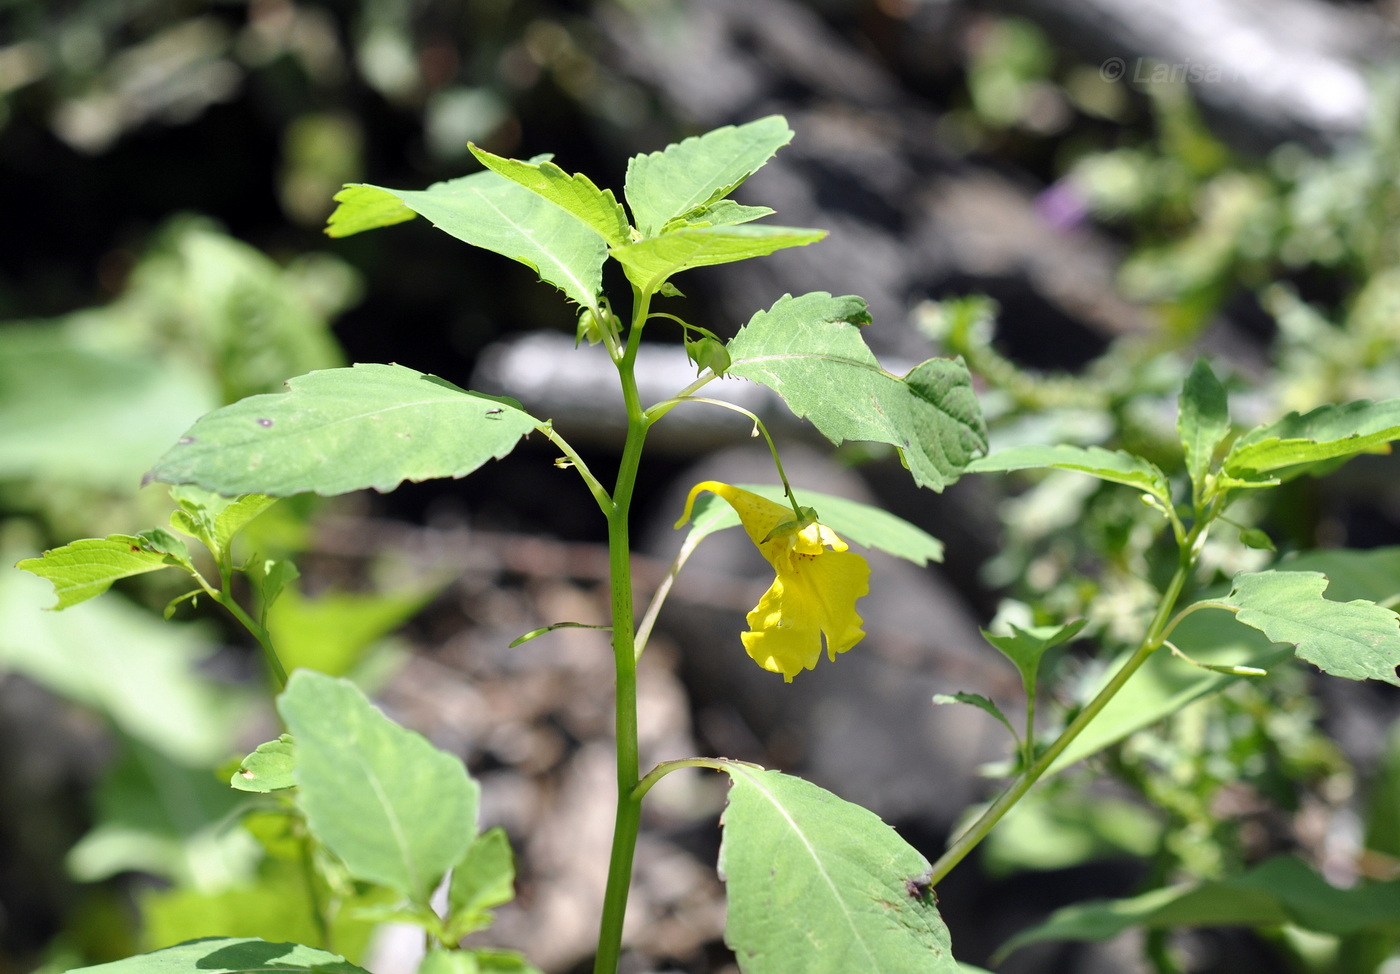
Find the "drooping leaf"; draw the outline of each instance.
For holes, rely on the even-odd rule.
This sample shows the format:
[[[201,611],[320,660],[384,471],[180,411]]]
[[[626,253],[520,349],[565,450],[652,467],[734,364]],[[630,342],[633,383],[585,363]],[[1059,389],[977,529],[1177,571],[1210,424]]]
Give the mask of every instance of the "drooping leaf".
[[[1314,464],[1367,452],[1388,452],[1388,442],[1400,437],[1400,398],[1377,402],[1365,401],[1324,405],[1304,414],[1292,413],[1272,425],[1257,428],[1245,434],[1236,442],[1222,464],[1225,473],[1255,480],[1259,474],[1291,467],[1290,473],[1296,473]]]
[[[465,476],[490,459],[503,457],[539,423],[510,400],[467,391],[441,379],[399,365],[357,365],[352,368],[317,371],[288,381],[288,392],[253,396],[210,413],[198,421],[146,476],[147,482],[190,483],[228,495],[256,493],[281,497],[305,491],[331,495],[369,487],[388,492],[402,481]]]
[[[1073,638],[1087,624],[1087,620],[1077,620],[1061,626],[1032,627],[1027,629],[1011,626],[1012,634],[1008,636],[995,635],[983,629],[982,636],[1013,663],[1021,675],[1026,693],[1031,697],[1036,696],[1037,676],[1042,657],[1048,650]]]
[[[625,196],[637,227],[644,237],[655,235],[671,219],[698,211],[724,198],[791,140],[793,134],[782,116],[770,116],[737,127],[726,126],[697,137],[688,138],[661,151],[634,157],[629,161],[625,183]]]
[[[985,712],[1001,723],[1010,732],[1018,747],[1020,746],[1020,736],[1008,719],[993,701],[982,695],[964,692],[958,692],[951,694],[935,694],[931,701],[936,705],[959,703],[973,706]]]
[[[973,456],[986,449],[985,427],[968,372],[960,361],[930,359],[900,378],[883,370],[861,336],[859,327],[870,320],[863,300],[854,296],[834,297],[822,291],[796,297],[784,296],[768,310],[757,313],[727,345],[732,361],[727,374],[753,380],[776,391],[796,416],[809,418],[816,428],[836,444],[848,439],[893,444],[918,484],[940,490],[957,479]]]
[[[82,539],[45,552],[40,557],[21,560],[15,567],[50,580],[59,601],[52,608],[58,611],[105,593],[116,580],[155,571],[178,564],[172,556],[149,549],[140,537],[128,535],[112,535],[104,539]]]
[[[113,962],[76,969],[69,974],[203,974],[265,974],[273,970],[290,974],[369,974],[362,969],[329,952],[296,944],[268,942],[254,938],[206,938]]]
[[[825,237],[826,231],[809,229],[769,226],[710,226],[679,229],[611,249],[609,254],[620,262],[629,280],[644,292],[655,292],[672,276],[688,269],[725,263],[768,255],[781,249],[811,244]]]
[[[1180,394],[1177,426],[1185,454],[1188,472],[1194,484],[1200,484],[1208,470],[1216,449],[1230,430],[1227,393],[1205,359],[1196,360]]]
[[[490,911],[514,899],[515,866],[509,841],[503,829],[496,827],[478,836],[462,861],[455,866],[449,888],[449,939],[457,939],[492,923]]]
[[[1170,504],[1170,486],[1164,473],[1149,461],[1122,451],[1112,451],[1096,446],[1082,447],[1065,444],[1053,445],[1025,445],[998,451],[969,463],[967,472],[981,473],[1050,468],[1082,472],[1103,480],[1126,485],[1149,493],[1165,504]]]
[[[458,239],[525,264],[580,305],[597,309],[607,244],[595,229],[552,201],[495,172],[488,170],[433,185],[424,191],[396,190],[364,184],[349,185],[334,197],[340,205],[330,218],[327,233],[335,238],[401,222],[417,213]],[[542,163],[548,157],[539,157],[530,163]]]
[[[1297,655],[1332,675],[1354,680],[1375,679],[1400,686],[1400,619],[1393,611],[1361,598],[1345,603],[1330,601],[1322,596],[1328,585],[1327,576],[1315,571],[1267,571],[1236,574],[1232,590],[1223,601],[1239,607],[1237,620],[1263,632],[1272,640],[1295,645]]]
[[[236,790],[258,793],[266,793],[296,786],[293,773],[295,763],[294,741],[289,734],[281,734],[278,739],[261,744],[243,760],[230,780],[230,786]]]
[[[1367,930],[1382,930],[1400,934],[1400,880],[1359,885],[1345,890],[1333,887],[1299,859],[1284,857],[1268,860],[1245,874],[1222,881],[1167,887],[1124,900],[1084,902],[1059,910],[1044,923],[1013,937],[997,952],[1002,956],[1030,943],[1048,940],[1104,940],[1134,926],[1156,929],[1176,927],[1221,926],[1275,927],[1290,924],[1319,933],[1341,936]]]
[[[815,509],[820,521],[833,529],[846,541],[882,551],[921,566],[942,560],[943,543],[916,526],[879,507],[824,493],[801,489],[796,491],[801,506]],[[690,530],[684,542],[687,547],[692,547],[709,534],[741,524],[738,515],[730,505],[714,495],[706,493],[697,498],[692,511]],[[778,503],[788,503],[781,485],[741,484],[736,486]]]
[[[588,177],[581,174],[570,175],[550,161],[526,162],[498,156],[469,143],[470,152],[486,167],[500,175],[519,184],[571,213],[603,237],[609,246],[618,246],[631,241],[631,229],[624,210],[610,190],[600,190]]]
[[[725,937],[744,974],[847,974],[856,970],[866,974],[955,974],[958,968],[951,954],[949,936],[926,884],[932,870],[926,859],[873,814],[799,778],[736,764],[726,769],[734,781],[722,822],[724,831],[719,868],[727,888],[728,914]]]
[[[446,871],[462,859],[476,834],[478,787],[457,758],[435,748],[425,738],[388,720],[351,683],[307,670],[296,670],[278,701],[278,708],[295,741],[297,798],[314,836],[345,862],[353,877],[394,888],[418,906],[427,906],[431,893]]]

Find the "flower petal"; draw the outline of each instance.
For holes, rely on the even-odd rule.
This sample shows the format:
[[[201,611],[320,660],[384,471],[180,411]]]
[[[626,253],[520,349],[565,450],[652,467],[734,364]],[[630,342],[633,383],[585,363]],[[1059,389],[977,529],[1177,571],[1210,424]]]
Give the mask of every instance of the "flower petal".
[[[869,567],[864,558],[856,553],[824,551],[816,555],[795,554],[793,570],[778,572],[778,577],[747,618],[751,631],[741,636],[748,654],[765,669],[782,673],[788,683],[801,670],[814,668],[820,657],[824,638],[829,659],[851,648],[863,638],[862,619],[855,610],[855,601],[868,592]]]

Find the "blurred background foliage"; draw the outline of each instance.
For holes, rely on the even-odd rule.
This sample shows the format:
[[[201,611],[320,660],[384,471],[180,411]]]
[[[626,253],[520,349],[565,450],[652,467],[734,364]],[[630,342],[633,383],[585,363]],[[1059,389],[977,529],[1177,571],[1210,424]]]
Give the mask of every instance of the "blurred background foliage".
[[[520,330],[573,331],[569,310],[515,264],[475,260],[427,231],[369,234],[332,245],[319,232],[342,182],[418,187],[471,169],[468,140],[509,156],[555,151],[562,165],[616,187],[626,158],[702,128],[618,47],[624,21],[678,52],[689,51],[687,4],[665,0],[0,0],[0,172],[8,231],[0,236],[0,553],[7,564],[61,541],[161,524],[172,506],[160,488],[136,489],[143,471],[201,413],[316,368],[391,359],[465,384],[483,348]],[[910,321],[934,345],[965,356],[977,374],[998,443],[1063,441],[1124,447],[1176,468],[1172,405],[1192,356],[1204,350],[1230,384],[1236,419],[1250,424],[1329,401],[1400,396],[1400,79],[1380,68],[1372,74],[1369,126],[1338,145],[1243,150],[1204,117],[1187,85],[1119,79],[1031,21],[951,0],[822,0],[801,7],[935,119],[929,133],[960,167],[1005,175],[1065,247],[1094,232],[1119,254],[1111,296],[1142,310],[1146,328],[1103,334],[1072,370],[1008,350],[1056,344],[1055,317],[1000,316],[995,300],[913,294]],[[298,939],[306,925],[274,819],[227,829],[235,798],[207,769],[244,746],[259,711],[256,667],[238,638],[214,621],[161,623],[160,608],[172,595],[156,578],[62,615],[37,611],[51,600],[42,582],[0,572],[0,973],[106,960],[208,931]],[[997,835],[981,861],[993,880],[1136,856],[1140,889],[1186,877],[1218,879],[1281,849],[1301,849],[1340,881],[1395,876],[1400,737],[1379,737],[1396,706],[1368,688],[1347,704],[1375,714],[1359,744],[1320,733],[1318,715],[1335,706],[1295,670],[1228,693],[1116,748],[1098,767],[1120,785],[1109,797],[1064,774]],[[1045,625],[1088,614],[1096,622],[1059,661],[1064,705],[1129,638],[1162,567],[1154,516],[1126,491],[1057,473],[1004,497],[985,485],[968,510],[987,563],[960,582],[971,611]],[[1297,482],[1236,512],[1247,546],[1215,543],[1201,585],[1269,561],[1257,528],[1282,552],[1400,542],[1400,477],[1388,457],[1355,462],[1326,484]],[[445,583],[377,566],[368,578],[337,578],[284,599],[271,623],[286,654],[326,670],[382,682],[397,658],[385,640]],[[450,490],[485,523],[569,539],[598,540],[584,501],[562,501],[506,463]],[[257,551],[296,554],[314,546],[313,518],[376,512],[422,523],[439,510],[444,491],[425,485],[387,499],[284,502],[249,529]],[[1273,944],[1298,970],[1375,971],[1395,937],[1349,946],[1284,931]],[[1370,834],[1362,865],[1333,856],[1336,829]],[[773,72],[772,98],[802,103],[818,85]],[[1010,930],[962,931],[954,906],[955,943],[981,944]],[[1150,933],[1147,954],[1172,970],[1166,939]],[[719,274],[697,279],[698,303],[726,285]],[[367,931],[347,928],[340,947],[357,956]]]

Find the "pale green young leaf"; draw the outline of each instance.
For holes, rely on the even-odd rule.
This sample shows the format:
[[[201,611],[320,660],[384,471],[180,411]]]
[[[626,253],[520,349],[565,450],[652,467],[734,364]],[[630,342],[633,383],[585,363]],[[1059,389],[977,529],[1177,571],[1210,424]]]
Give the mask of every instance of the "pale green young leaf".
[[[684,228],[611,249],[610,253],[622,266],[629,280],[644,292],[654,293],[672,276],[685,270],[764,256],[782,249],[811,244],[827,236],[825,231],[796,228],[764,226],[713,226]]]
[[[325,233],[335,239],[370,230],[394,225],[414,219],[418,215],[392,191],[368,184],[348,184],[332,198],[338,205],[329,217]]]
[[[297,800],[315,837],[343,861],[354,877],[387,886],[407,896],[414,905],[424,908],[441,877],[464,856],[475,836],[479,788],[457,758],[436,748],[420,735],[397,725],[378,711],[352,683],[306,670],[296,670],[278,701],[278,709],[295,741]]]
[[[256,493],[279,497],[304,492],[332,495],[369,487],[388,492],[402,481],[465,476],[490,459],[503,457],[539,423],[510,400],[467,391],[441,379],[398,365],[359,364],[352,368],[317,371],[287,381],[288,392],[253,396],[210,413],[198,421],[145,477],[147,482],[189,483],[230,495]]]
[[[996,635],[982,629],[982,636],[1013,663],[1021,675],[1026,693],[1031,697],[1036,696],[1037,676],[1041,660],[1048,650],[1071,639],[1083,629],[1088,620],[1077,620],[1061,626],[1043,626],[1024,629],[1011,625],[1012,634],[1008,636]]]
[[[1164,504],[1170,504],[1170,486],[1165,474],[1149,461],[1122,451],[1111,451],[1097,446],[1083,447],[1061,444],[1057,445],[1028,445],[1009,448],[975,460],[968,465],[967,472],[982,473],[1051,468],[1082,472],[1102,480],[1130,486],[1151,494]]]
[[[1042,924],[1017,934],[997,951],[1000,957],[1030,943],[1051,940],[1101,941],[1134,927],[1153,929],[1236,926],[1269,927],[1292,925],[1322,934],[1342,936],[1369,930],[1395,932],[1400,911],[1400,880],[1363,884],[1344,890],[1332,886],[1303,862],[1287,856],[1269,860],[1241,875],[1217,882],[1189,883],[1159,889],[1127,899],[1085,902],[1061,909]]]
[[[725,937],[744,974],[849,974],[858,970],[862,974],[954,974],[958,969],[951,952],[949,935],[927,886],[932,871],[928,861],[871,812],[799,778],[737,764],[725,768],[734,780],[724,817],[719,869],[726,882],[728,909]]]
[[[1018,748],[1020,747],[1020,736],[1007,718],[997,705],[987,697],[977,694],[962,692],[957,692],[953,694],[935,694],[931,701],[936,705],[942,705],[958,703],[974,706],[988,714],[1001,723],[1011,734]]]
[[[737,127],[727,126],[700,136],[688,138],[661,151],[634,157],[629,161],[625,183],[625,196],[637,227],[644,237],[653,235],[672,219],[698,211],[724,198],[791,140],[793,134],[782,116],[770,116]]]
[[[834,297],[822,291],[796,297],[784,296],[768,310],[757,313],[727,345],[732,361],[727,374],[753,380],[778,392],[795,416],[809,418],[816,428],[835,443],[850,440],[879,442],[894,445],[917,483],[939,491],[958,478],[972,457],[986,449],[985,424],[963,362],[931,358],[900,378],[882,369],[857,327],[870,321],[864,301],[856,296]]]
[[[251,521],[276,503],[277,498],[259,494],[251,493],[239,497],[217,514],[214,524],[214,540],[220,552],[227,553],[234,537]]]
[[[607,245],[602,236],[571,213],[520,184],[489,170],[433,185],[423,191],[397,190],[360,184],[349,186],[335,197],[340,206],[332,215],[326,232],[337,237],[403,221],[405,211],[420,214],[442,230],[461,240],[528,265],[545,281],[561,289],[568,298],[583,306],[597,309]]]
[[[239,791],[265,793],[294,787],[295,750],[291,735],[281,734],[278,739],[261,744],[242,761],[230,780],[231,787]]]
[[[1188,472],[1194,484],[1200,484],[1208,471],[1216,449],[1230,431],[1227,392],[1203,357],[1196,360],[1185,382],[1179,399],[1177,427],[1185,454]]]
[[[40,557],[21,560],[15,567],[46,579],[53,584],[58,601],[52,608],[58,611],[105,593],[116,580],[155,571],[178,564],[173,557],[159,551],[150,550],[142,538],[128,535],[112,535],[104,539],[81,539],[58,548],[45,551]]]
[[[1295,645],[1296,655],[1333,675],[1354,680],[1374,679],[1400,686],[1400,621],[1395,612],[1363,599],[1343,603],[1331,601],[1323,597],[1329,581],[1323,573],[1307,571],[1267,571],[1236,574],[1230,594],[1222,601],[1238,607],[1237,620],[1261,631],[1273,641]]]
[[[661,234],[688,227],[714,227],[744,224],[772,215],[775,211],[771,208],[764,206],[751,206],[740,204],[733,200],[723,199],[714,202],[700,209],[670,221],[660,230]]]
[[[244,571],[255,587],[258,597],[258,604],[264,617],[279,600],[288,585],[301,576],[293,561],[282,559],[259,559],[250,563]],[[324,671],[322,667],[313,667]],[[274,641],[279,643],[274,634]]]
[[[193,568],[190,558],[188,547],[182,539],[162,528],[157,527],[138,532],[137,536],[145,550],[167,555],[178,565],[189,570]]]
[[[1377,402],[1361,401],[1321,406],[1305,414],[1291,413],[1274,424],[1249,431],[1235,443],[1223,462],[1223,469],[1228,474],[1246,479],[1257,479],[1258,474],[1290,468],[1289,474],[1301,472],[1311,465],[1367,452],[1388,452],[1389,442],[1400,437],[1400,398]]]
[[[289,943],[271,943],[254,938],[205,938],[113,962],[75,969],[69,974],[267,974],[270,970],[288,974],[369,974],[361,968],[327,951]]]
[[[449,939],[457,939],[491,924],[490,911],[514,899],[515,866],[506,832],[497,826],[477,837],[461,862],[454,867],[449,887],[449,908],[448,923]]]
[[[873,548],[922,566],[931,561],[942,561],[943,543],[915,525],[879,507],[840,497],[799,488],[796,492],[800,506],[814,508],[820,521],[837,532],[844,540],[869,548]],[[738,515],[730,505],[713,494],[705,493],[696,499],[685,547],[691,548],[709,534],[741,524]],[[781,485],[741,484],[736,486],[781,504],[788,503]]]
[[[528,162],[498,156],[469,143],[468,148],[477,159],[490,170],[523,186],[569,212],[601,235],[609,246],[617,246],[631,241],[631,230],[625,211],[611,190],[600,190],[588,177],[581,174],[569,174],[550,161]]]

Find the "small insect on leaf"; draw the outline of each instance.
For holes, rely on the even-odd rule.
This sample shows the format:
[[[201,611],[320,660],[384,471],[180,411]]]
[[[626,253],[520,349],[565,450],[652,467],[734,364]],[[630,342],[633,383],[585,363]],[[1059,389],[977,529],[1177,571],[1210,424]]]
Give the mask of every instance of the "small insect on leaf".
[[[504,413],[503,408],[497,407],[486,409],[485,415],[493,418],[497,418]]]

